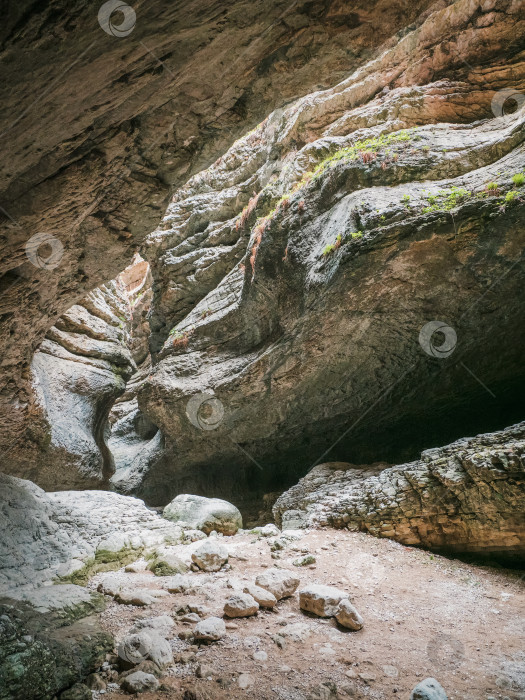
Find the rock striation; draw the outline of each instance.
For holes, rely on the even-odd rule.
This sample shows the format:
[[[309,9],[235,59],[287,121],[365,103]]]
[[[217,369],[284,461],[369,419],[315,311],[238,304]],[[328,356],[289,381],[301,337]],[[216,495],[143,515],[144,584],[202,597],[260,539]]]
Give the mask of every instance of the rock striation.
[[[31,443],[17,453],[17,474],[49,490],[62,489],[107,487],[115,469],[113,457],[107,445],[109,432],[108,415],[117,397],[124,392],[127,381],[137,367],[128,346],[131,317],[131,310],[122,285],[118,280],[95,290],[79,303],[68,310],[48,332],[32,361],[33,385],[35,391]]]
[[[10,67],[1,86],[2,137],[0,244],[0,354],[2,358],[1,413],[10,418],[0,424],[0,443],[4,449],[30,441],[30,379],[28,370],[32,354],[58,318],[93,289],[116,277],[129,263],[137,247],[157,225],[173,189],[221,156],[234,140],[276,108],[304,94],[342,79],[392,35],[411,23],[433,0],[422,0],[395,8],[386,0],[313,3],[303,0],[287,8],[278,0],[248,5],[237,0],[228,5],[200,0],[191,5],[159,5],[140,11],[126,36],[116,36],[96,18],[101,5],[77,5],[73,11],[69,2],[59,0],[52,6],[23,2],[6,6],[0,31],[2,60]],[[53,247],[42,245],[40,266],[31,264],[24,251],[29,240],[40,232],[51,236]],[[59,245],[57,265],[51,268],[44,263]],[[11,455],[12,474],[16,467],[14,449]],[[117,12],[109,19],[119,25]]]
[[[271,114],[259,126],[237,141],[220,159],[176,190],[161,224],[148,238],[145,250],[155,281],[151,318],[154,367],[138,391],[138,406],[163,433],[165,452],[144,473],[136,494],[159,506],[181,491],[211,492],[234,502],[249,488],[267,492],[292,483],[314,464],[339,459],[361,464],[387,459],[391,464],[412,459],[428,444],[443,444],[457,437],[519,421],[525,377],[520,349],[524,341],[521,268],[524,190],[518,178],[524,169],[525,110],[505,113],[504,95],[525,90],[525,70],[516,37],[525,20],[520,3],[498,4],[462,0],[439,7],[335,87],[317,91]],[[428,324],[442,321],[456,339],[444,356],[436,352],[440,336],[419,337]]]
[[[525,422],[498,432],[462,439],[445,447],[425,450],[418,461],[386,468],[374,475],[348,465],[319,465],[279,498],[274,506],[275,519],[279,524],[291,510],[301,513],[304,526],[332,526],[364,531],[380,537],[389,537],[407,545],[423,546],[435,550],[455,552],[504,553],[510,556],[523,556],[525,549]]]

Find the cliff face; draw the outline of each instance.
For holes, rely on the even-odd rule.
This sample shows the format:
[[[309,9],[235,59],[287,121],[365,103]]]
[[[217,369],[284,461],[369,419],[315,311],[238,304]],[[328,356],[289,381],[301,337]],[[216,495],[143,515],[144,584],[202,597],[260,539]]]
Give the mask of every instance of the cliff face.
[[[361,462],[412,459],[421,448],[490,427],[503,427],[520,418],[520,398],[525,380],[520,349],[523,343],[522,269],[524,192],[520,174],[525,166],[523,108],[506,115],[506,97],[525,88],[525,62],[515,37],[525,21],[519,4],[460,2],[438,11],[385,52],[332,89],[314,93],[271,115],[256,129],[235,143],[221,159],[177,190],[160,227],[148,239],[146,252],[155,280],[151,320],[154,367],[139,392],[139,406],[164,433],[167,451],[146,474],[138,493],[157,504],[187,488],[241,492],[243,480],[253,488],[284,476],[290,482],[312,465],[330,458]]]
[[[233,140],[266,116],[273,109],[314,89],[332,85],[369,57],[380,44],[412,22],[432,2],[423,0],[413,3],[322,1],[246,3],[241,1],[141,4],[125,33],[112,32],[110,21],[119,26],[123,17],[97,18],[98,7],[79,0],[42,3],[30,0],[4,5],[0,33],[0,58],[6,68],[0,91],[2,155],[0,197],[0,353],[2,360],[0,444],[6,449],[15,445],[31,449],[31,356],[57,319],[92,290],[117,276],[129,263],[137,247],[159,222],[171,191],[226,150]],[[16,470],[14,449],[5,468]]]
[[[344,36],[355,36],[343,4],[310,18],[312,8],[285,13],[279,41],[309,23],[303,39],[296,35],[289,57],[311,39],[308,70],[280,77],[275,56],[268,69],[241,79],[258,88],[221,114],[227,124],[235,111],[233,134],[269,110],[267,91],[279,91],[281,101],[295,95],[303,75],[338,78],[345,54],[351,66],[361,66],[334,87],[319,89],[276,110],[202,170],[225,145],[226,134],[212,136],[201,128],[218,101],[209,96],[192,106],[200,136],[183,147],[162,132],[166,150],[112,190],[115,167],[129,164],[141,144],[164,126],[158,94],[134,119],[131,131],[115,141],[105,177],[95,166],[89,171],[98,187],[107,187],[75,232],[92,232],[89,254],[80,246],[46,274],[47,309],[26,305],[42,324],[85,286],[121,265],[123,258],[145,234],[156,200],[152,193],[175,189],[161,224],[146,238],[143,253],[152,267],[140,283],[138,270],[124,272],[126,289],[144,283],[144,295],[128,304],[123,330],[84,302],[60,316],[32,361],[37,394],[19,398],[5,428],[12,432],[5,469],[51,489],[104,486],[139,495],[152,505],[163,505],[181,491],[225,496],[238,501],[291,485],[312,466],[331,458],[360,463],[412,460],[422,448],[519,420],[525,378],[521,352],[523,342],[522,257],[524,230],[525,63],[519,38],[525,25],[522,3],[460,1],[410,8],[411,18],[418,19],[385,43],[373,60],[365,60],[384,33],[408,16],[377,4],[373,20],[384,29],[359,31],[358,49],[340,53]],[[21,342],[13,364],[5,351],[6,378],[23,369],[21,350],[40,337],[39,324]],[[264,61],[270,39],[264,34],[238,61]],[[325,22],[333,29],[333,53],[320,46],[314,22]],[[97,245],[100,228],[115,226],[120,232],[115,249]],[[98,271],[84,274],[82,285],[68,264],[83,266],[92,254]],[[74,188],[68,214],[76,211],[87,192]],[[119,194],[108,216],[96,213],[107,196]],[[193,86],[208,53],[195,53]],[[210,44],[218,62],[218,43],[233,39],[220,31]],[[87,174],[78,164],[78,181],[64,164],[69,182],[78,182]],[[32,273],[24,278],[36,290],[39,283]]]
[[[525,549],[525,424],[521,423],[499,432],[460,440],[445,447],[424,451],[418,461],[393,467],[371,470],[340,463],[319,465],[277,500],[273,510],[277,524],[284,526],[290,522],[316,527],[332,526],[364,531],[380,537],[388,537],[407,545],[424,546],[434,550],[454,552],[503,553],[522,557]]]

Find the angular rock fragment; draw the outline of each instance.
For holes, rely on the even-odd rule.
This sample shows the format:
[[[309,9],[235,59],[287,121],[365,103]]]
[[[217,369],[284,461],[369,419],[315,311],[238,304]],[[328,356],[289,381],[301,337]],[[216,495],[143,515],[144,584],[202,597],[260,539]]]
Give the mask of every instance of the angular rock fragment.
[[[219,571],[224,564],[228,561],[228,550],[218,542],[212,539],[207,539],[192,555],[192,560],[201,570],[211,572]]]
[[[230,618],[246,617],[255,615],[259,609],[259,604],[250,594],[244,593],[234,593],[227,601],[224,607],[224,615]]]
[[[292,572],[284,569],[271,568],[259,574],[256,578],[255,583],[256,585],[269,591],[274,595],[277,600],[292,596],[300,583],[300,579],[295,576]]]
[[[335,610],[334,615],[338,623],[342,626],[352,630],[358,630],[362,628],[364,624],[363,618],[360,615],[357,610],[347,598],[345,598],[339,602]]]
[[[141,671],[137,671],[127,676],[123,680],[121,685],[122,689],[130,693],[135,694],[157,690],[159,686],[159,682],[154,675],[145,673]]]
[[[301,609],[314,614],[320,617],[329,617],[334,616],[341,600],[347,598],[347,594],[343,591],[334,587],[318,584],[312,584],[300,590],[299,595],[299,604]]]
[[[261,607],[272,608],[276,605],[277,601],[275,595],[271,592],[259,586],[254,584],[249,585],[244,587],[243,592],[248,594],[254,598]]]

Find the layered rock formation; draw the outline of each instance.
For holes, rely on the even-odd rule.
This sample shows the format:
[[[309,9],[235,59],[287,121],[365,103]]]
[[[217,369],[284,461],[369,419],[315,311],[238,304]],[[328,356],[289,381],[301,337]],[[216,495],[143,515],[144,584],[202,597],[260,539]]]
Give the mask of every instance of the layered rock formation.
[[[139,391],[139,407],[164,434],[164,455],[149,468],[137,493],[160,505],[180,491],[211,493],[235,500],[248,488],[270,490],[283,475],[288,484],[325,457],[362,462],[414,458],[418,450],[482,429],[501,427],[521,418],[521,397],[525,381],[520,349],[525,339],[522,307],[523,191],[525,112],[506,98],[525,89],[525,65],[517,37],[525,22],[521,3],[459,2],[436,11],[389,49],[331,90],[317,92],[270,116],[215,163],[176,192],[160,227],[149,238],[146,251],[155,280],[152,316],[154,367]],[[441,340],[427,331],[433,321],[453,335],[451,346],[440,355]]]
[[[50,490],[61,489],[106,487],[115,470],[113,457],[106,444],[109,430],[108,417],[116,398],[124,392],[127,380],[137,368],[127,345],[130,334],[131,310],[122,285],[118,282],[113,282],[92,292],[60,318],[50,330],[33,358],[32,365],[34,396],[31,413],[31,441],[17,451],[17,473]]]
[[[151,5],[132,8],[132,22],[121,31],[122,13],[99,16],[102,3],[89,6],[80,1],[54,0],[50,5],[26,0],[4,7],[0,39],[0,55],[7,69],[2,83],[0,106],[2,146],[0,209],[2,232],[0,239],[0,353],[2,361],[0,445],[5,449],[17,441],[30,443],[31,399],[29,364],[34,351],[56,319],[94,288],[113,278],[128,265],[137,246],[156,227],[172,190],[224,152],[234,139],[266,116],[271,110],[314,89],[331,85],[369,57],[381,43],[416,19],[432,0],[394,5],[386,0],[350,2],[300,0],[291,4],[277,0],[259,4],[208,2]],[[5,467],[18,474],[15,449]],[[35,265],[25,253],[28,245]]]
[[[523,557],[525,550],[525,422],[502,431],[463,439],[444,447],[424,451],[418,461],[381,469],[368,469],[340,463],[319,465],[277,500],[273,510],[277,523],[285,527],[289,521],[312,527],[332,526],[364,531],[380,537],[388,537],[405,544],[452,552],[503,553]]]

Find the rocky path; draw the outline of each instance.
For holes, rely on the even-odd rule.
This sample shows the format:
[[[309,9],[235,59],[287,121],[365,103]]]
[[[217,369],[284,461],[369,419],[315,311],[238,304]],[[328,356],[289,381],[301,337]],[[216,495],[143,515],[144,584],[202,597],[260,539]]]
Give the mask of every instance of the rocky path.
[[[449,700],[525,699],[525,667],[524,640],[525,586],[519,573],[491,567],[476,566],[359,533],[328,530],[288,531],[289,536],[245,532],[229,537],[211,535],[205,542],[227,548],[228,562],[215,572],[197,570],[191,556],[203,545],[204,539],[163,549],[163,557],[186,573],[156,577],[142,560],[120,571],[96,575],[89,585],[119,597],[118,591],[135,592],[135,603],[147,592],[143,606],[122,604],[111,599],[99,623],[116,638],[118,651],[89,682],[99,691],[93,693],[94,700],[108,696],[115,700],[123,699],[144,676],[123,677],[142,669],[153,688],[140,696],[147,700],[160,697],[194,699],[242,698],[292,700],[329,700],[337,698],[409,698],[412,689],[427,677],[434,677],[445,688]],[[243,608],[243,589],[254,584],[258,576],[273,568],[288,570],[298,581],[295,592],[270,608],[261,607],[255,615],[239,618],[223,617],[225,604],[234,596],[234,607]],[[338,625],[334,617],[324,618],[300,610],[299,591],[315,583],[337,587],[355,606],[364,620],[363,628],[355,632]],[[212,616],[211,626],[220,638],[208,643],[196,640],[196,625]],[[156,644],[144,643],[144,630],[157,640]],[[143,635],[140,642],[127,639],[132,631]],[[162,672],[151,663],[152,656],[164,666]],[[417,696],[439,699],[438,694]],[[244,594],[244,612],[249,611]]]

